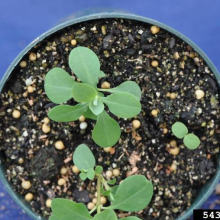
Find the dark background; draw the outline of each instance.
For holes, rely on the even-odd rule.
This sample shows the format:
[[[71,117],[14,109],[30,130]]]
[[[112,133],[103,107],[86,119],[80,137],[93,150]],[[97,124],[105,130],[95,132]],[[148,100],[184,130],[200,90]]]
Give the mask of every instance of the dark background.
[[[220,72],[219,52],[220,54],[220,0],[142,0],[53,0],[0,0],[0,79],[8,67],[15,57],[33,40],[47,30],[60,22],[65,18],[71,15],[79,15],[86,12],[104,11],[110,9],[133,13],[154,19],[166,24],[184,34],[204,50]],[[7,194],[3,186],[0,181],[0,220],[30,220],[20,209]],[[213,194],[203,207],[209,208],[212,203],[218,198]],[[220,209],[220,205],[214,207]]]

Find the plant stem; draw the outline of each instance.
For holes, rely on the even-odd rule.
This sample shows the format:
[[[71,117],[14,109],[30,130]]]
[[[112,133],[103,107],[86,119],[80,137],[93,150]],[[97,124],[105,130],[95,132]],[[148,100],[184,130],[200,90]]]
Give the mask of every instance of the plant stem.
[[[100,213],[101,211],[101,190],[102,176],[100,175],[98,175],[97,184],[97,213]]]
[[[106,180],[103,178],[103,185],[105,186],[106,190],[110,190],[111,188],[108,184]],[[111,192],[109,195],[109,196],[112,202],[114,199],[114,198]]]

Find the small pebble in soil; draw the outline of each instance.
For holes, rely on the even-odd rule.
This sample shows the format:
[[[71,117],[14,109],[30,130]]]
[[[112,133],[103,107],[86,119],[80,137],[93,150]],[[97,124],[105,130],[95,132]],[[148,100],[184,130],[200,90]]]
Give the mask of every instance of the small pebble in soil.
[[[29,86],[27,88],[28,93],[33,93],[35,89],[33,88],[35,87]]]
[[[71,41],[71,45],[76,46],[77,45],[77,41],[74,39],[72,40]]]
[[[97,198],[93,198],[92,201],[92,203],[97,204]]]
[[[34,61],[37,59],[37,55],[34,53],[32,51],[29,55],[29,60]]]
[[[81,122],[80,125],[80,129],[83,130],[87,128],[88,124],[85,122]]]
[[[120,175],[120,170],[118,169],[113,169],[112,174],[113,172],[113,175],[117,177],[118,176]]]
[[[81,171],[74,165],[72,167],[72,171],[73,173],[77,174]]]
[[[79,117],[79,121],[82,122],[86,121],[85,120],[85,117],[83,115]]]
[[[13,118],[17,118],[16,119],[20,117],[21,115],[20,111],[18,110],[14,110],[12,113]]]
[[[45,205],[46,203],[46,207],[51,208],[52,200],[51,199],[47,199]]]
[[[157,117],[157,116],[159,112],[157,109],[153,109],[151,112],[151,115],[155,117]]]
[[[106,171],[106,176],[107,178],[111,178],[113,175],[112,171],[111,170],[107,170],[109,171]]]
[[[60,174],[65,175],[67,173],[68,169],[66,167],[62,167],[60,170]]]
[[[201,99],[205,96],[205,92],[203,90],[199,89],[195,91],[196,99],[200,100]]]
[[[151,63],[151,66],[154,67],[158,67],[159,63],[157,60],[153,60]]]
[[[65,185],[66,184],[66,180],[64,178],[60,178],[58,181],[58,185],[61,186]]]
[[[163,134],[167,134],[168,133],[168,129],[167,128],[163,128]]]
[[[28,201],[34,200],[33,199],[34,197],[32,193],[27,193],[25,196],[25,200]]]
[[[152,34],[156,34],[160,31],[160,27],[156,26],[151,26],[151,28],[150,29]]]
[[[87,204],[87,208],[90,210],[92,210],[95,206],[96,205],[92,202],[90,202]]]
[[[49,124],[50,123],[50,119],[47,117],[46,116],[43,120],[43,121],[45,124]]]
[[[141,125],[141,122],[138,120],[133,120],[132,123],[132,125],[134,129],[138,129]]]
[[[103,196],[101,196],[101,204],[104,205],[107,203],[107,199]]]
[[[45,133],[49,133],[51,129],[50,130],[50,125],[49,125],[45,123],[42,125],[42,131]]]
[[[25,180],[21,182],[23,183],[21,185],[23,189],[30,189],[32,185],[30,181]]]
[[[169,144],[173,147],[177,147],[177,143],[176,140],[171,140]]]
[[[177,165],[174,161],[170,167],[170,171],[175,172],[177,169]]]
[[[18,162],[19,164],[23,164],[24,163],[24,159],[23,158],[19,158]]]
[[[27,98],[26,97],[28,96],[28,92],[27,91],[23,93],[23,97]]]
[[[179,149],[178,147],[174,147],[174,148],[169,149],[169,153],[174,156],[178,155],[180,150]]]
[[[25,68],[27,66],[27,62],[25,61],[21,61],[19,65],[20,65],[21,68]]]
[[[56,146],[54,147],[58,150],[63,150],[65,148],[64,143],[60,140],[58,141],[56,141],[54,146]]]
[[[173,92],[171,93],[170,94],[170,99],[174,99],[172,100],[176,99],[177,95],[177,94]]]
[[[109,82],[106,81],[102,83],[101,86],[102,89],[109,89],[111,86]]]

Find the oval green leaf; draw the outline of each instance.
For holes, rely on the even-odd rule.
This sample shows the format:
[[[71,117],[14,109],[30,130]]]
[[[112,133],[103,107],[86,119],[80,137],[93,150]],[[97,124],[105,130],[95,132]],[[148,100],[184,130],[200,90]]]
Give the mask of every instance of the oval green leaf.
[[[141,90],[137,83],[136,83],[133,81],[127,81],[125,82],[124,82],[118,86],[114,88],[104,90],[104,91],[113,93],[117,93],[126,92],[131,94],[135,96],[140,100],[141,96]]]
[[[87,178],[91,180],[93,180],[95,176],[95,172],[93,168],[92,170],[91,167],[87,172]]]
[[[45,79],[44,85],[45,91],[49,99],[53,102],[57,104],[60,104],[67,101],[72,98],[72,87],[75,82],[73,78],[64,70],[62,68],[58,68],[56,67],[49,71],[46,76]]]
[[[102,212],[98,214],[97,213],[94,217],[94,220],[118,220],[117,216],[113,210],[106,210]]]
[[[55,216],[60,220],[76,220],[74,219],[81,220],[87,220],[94,219],[90,215],[85,205],[81,203],[76,203],[67,199],[54,199],[52,202],[52,211]]]
[[[98,98],[99,99],[96,99],[90,102],[89,107],[93,114],[98,115],[103,112],[104,108],[104,105],[102,101]]]
[[[128,93],[115,93],[117,94],[108,95],[110,96],[101,98],[101,100],[108,106],[110,111],[114,114],[119,117],[126,118],[130,118],[135,116],[140,113],[141,109],[141,104],[137,98],[135,96]]]
[[[53,215],[49,217],[49,220],[59,220],[59,218],[57,216]]]
[[[74,73],[81,81],[85,83],[89,83],[91,85],[96,86],[98,82],[98,78],[104,74],[100,73],[100,64],[99,60],[97,56],[93,51],[88,48],[84,47],[78,47],[74,49],[73,49],[70,54],[69,57],[69,65],[71,69]]]
[[[183,140],[184,144],[188,149],[193,150],[199,147],[200,143],[200,139],[195,135],[191,133],[190,133],[186,135]]]
[[[148,205],[151,200],[153,193],[153,186],[151,182],[147,180],[145,176],[141,175],[135,175],[127,178],[120,184],[117,190],[115,195],[114,200],[109,208],[114,209],[118,209],[124,211],[128,211],[132,212],[139,211],[143,209]]]
[[[108,115],[106,111],[104,111],[98,116],[97,121],[97,122],[92,133],[92,137],[96,144],[102,147],[110,147],[116,144],[120,137],[121,133],[120,127],[118,123],[112,118]]]
[[[51,109],[48,114],[49,118],[53,120],[53,121],[60,122],[69,122],[77,120],[88,108],[88,105],[86,104],[78,104],[74,106],[66,105],[59,105]]]
[[[142,220],[140,218],[133,216],[129,216],[131,217],[126,217],[119,220]]]
[[[87,145],[83,144],[80,144],[76,149],[73,155],[73,161],[76,166],[79,170],[83,170],[88,171],[89,169],[93,169],[96,163],[95,158],[93,154]]]
[[[74,83],[74,85],[72,87],[72,95],[75,101],[80,102],[88,102],[92,100],[96,97],[97,93],[96,89],[92,86],[88,84],[84,83]]]
[[[188,128],[181,122],[175,122],[172,126],[172,131],[175,136],[180,139],[184,138],[184,137],[188,132]]]
[[[96,115],[92,113],[92,111],[88,108],[83,114],[84,117],[89,119],[96,120],[97,120],[97,116]]]

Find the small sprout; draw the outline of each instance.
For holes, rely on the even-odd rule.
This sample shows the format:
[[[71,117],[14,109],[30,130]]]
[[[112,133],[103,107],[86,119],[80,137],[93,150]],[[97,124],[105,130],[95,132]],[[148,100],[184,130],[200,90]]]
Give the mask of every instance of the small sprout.
[[[61,220],[74,219],[79,219],[79,216],[86,220],[86,219],[103,220],[101,219],[110,220],[116,220],[118,219],[114,209],[117,209],[130,212],[139,211],[143,209],[148,205],[151,200],[153,193],[153,186],[151,182],[147,180],[145,176],[137,175],[131,176],[122,181],[120,185],[115,185],[117,180],[116,179],[107,181],[102,174],[103,170],[102,166],[95,166],[96,162],[93,154],[89,148],[84,144],[80,144],[76,149],[73,155],[73,161],[76,167],[79,167],[81,172],[80,177],[84,182],[87,178],[92,179],[91,176],[92,174],[93,179],[97,178],[97,191],[91,202],[87,203],[87,208],[83,203],[78,203],[65,199],[55,199],[49,204],[45,206],[52,208],[52,215],[48,220],[53,220],[57,219]],[[111,170],[111,177],[113,173],[117,177],[120,173],[118,169],[114,169],[113,172]],[[131,216],[123,219],[128,219],[141,220],[138,218]],[[104,205],[111,203],[106,208]]]
[[[70,122],[79,119],[80,121],[80,127],[83,131],[87,127],[87,123],[81,117],[93,119],[97,121],[92,132],[92,137],[96,144],[102,147],[106,147],[115,145],[119,139],[121,132],[120,126],[116,120],[109,116],[104,107],[108,107],[109,111],[118,117],[125,118],[131,118],[139,114],[141,110],[141,105],[140,101],[141,95],[141,91],[138,85],[132,81],[125,82],[114,88],[110,88],[110,83],[106,81],[102,83],[101,88],[97,88],[99,78],[106,76],[100,69],[100,63],[98,58],[93,51],[85,47],[76,47],[71,52],[69,56],[69,66],[76,76],[81,82],[75,81],[66,71],[61,68],[56,67],[49,71],[46,76],[44,85],[47,96],[53,102],[59,105],[51,109],[48,115],[50,119],[59,122]],[[78,104],[74,106],[67,105],[63,103],[71,99],[72,97]],[[111,94],[105,97],[105,93],[109,93]]]
[[[200,139],[195,135],[191,133],[189,134],[188,134],[184,137],[183,141],[185,145],[186,146],[188,147],[186,148],[193,149],[191,150],[198,148],[198,147],[200,144]]]
[[[27,193],[25,196],[25,200],[28,201],[29,201],[33,200],[33,196],[34,197],[32,193]]]
[[[32,185],[30,181],[27,181],[26,180],[22,181],[22,185],[21,183],[22,188],[27,190],[31,188]]]
[[[181,122],[177,122],[172,125],[172,131],[175,136],[180,139],[183,139],[183,142],[186,147],[191,150],[198,148],[200,144],[200,139],[195,135],[191,133],[188,133],[188,128]]]
[[[13,118],[17,119],[18,118],[22,115],[21,114],[19,110],[14,110],[12,113]]]

